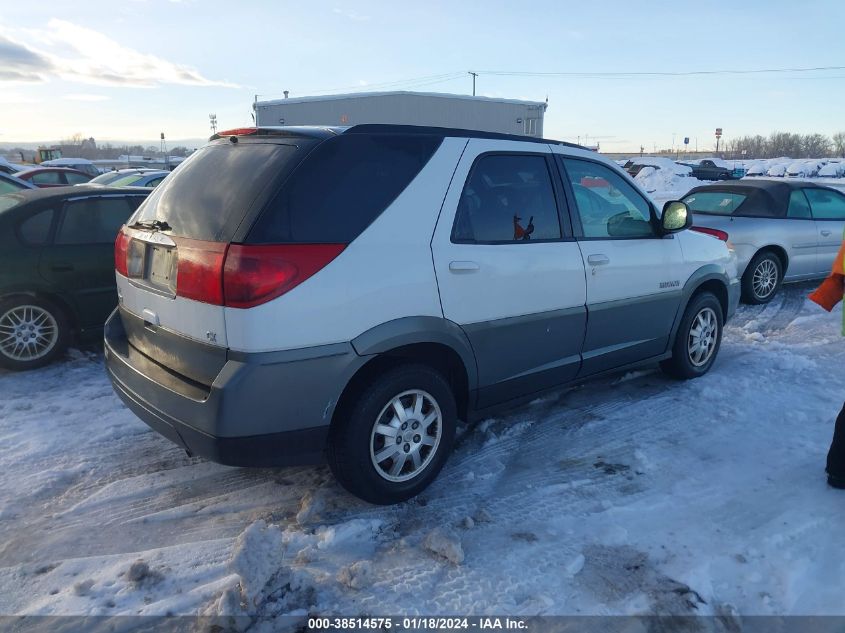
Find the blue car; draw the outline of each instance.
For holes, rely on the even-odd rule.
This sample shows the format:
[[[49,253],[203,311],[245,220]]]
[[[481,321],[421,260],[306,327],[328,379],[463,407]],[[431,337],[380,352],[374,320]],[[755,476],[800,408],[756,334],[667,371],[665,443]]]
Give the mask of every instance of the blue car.
[[[12,175],[0,172],[0,195],[10,193],[14,193],[26,189],[32,189],[36,188],[34,184],[18,178]]]

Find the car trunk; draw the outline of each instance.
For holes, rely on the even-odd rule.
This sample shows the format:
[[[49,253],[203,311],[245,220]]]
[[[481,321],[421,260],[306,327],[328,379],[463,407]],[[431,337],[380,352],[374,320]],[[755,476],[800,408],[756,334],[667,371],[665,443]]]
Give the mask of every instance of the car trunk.
[[[223,290],[224,264],[230,245],[243,239],[265,202],[320,139],[303,137],[253,138],[233,137],[213,142],[196,152],[155,190],[122,229],[115,246],[118,293],[122,318],[129,344],[147,357],[171,371],[204,385],[210,385],[226,360],[227,344]]]

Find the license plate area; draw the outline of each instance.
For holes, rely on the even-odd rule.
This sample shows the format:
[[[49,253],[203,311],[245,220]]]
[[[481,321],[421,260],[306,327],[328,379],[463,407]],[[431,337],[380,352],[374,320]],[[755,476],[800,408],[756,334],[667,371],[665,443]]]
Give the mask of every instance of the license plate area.
[[[130,242],[127,265],[129,279],[133,284],[159,294],[172,297],[176,295],[176,276],[178,265],[178,251],[173,240],[158,233],[136,232]]]
[[[146,250],[146,258],[147,264],[146,269],[145,280],[150,284],[158,288],[175,290],[175,266],[176,254],[174,249],[163,246],[148,244]]]

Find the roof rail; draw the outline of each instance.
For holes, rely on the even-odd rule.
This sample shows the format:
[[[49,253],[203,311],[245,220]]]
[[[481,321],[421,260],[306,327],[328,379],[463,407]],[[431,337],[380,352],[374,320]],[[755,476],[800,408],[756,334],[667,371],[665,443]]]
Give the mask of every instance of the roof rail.
[[[375,134],[381,133],[386,134],[416,134],[449,137],[478,138],[517,141],[560,145],[587,150],[587,148],[577,144],[561,141],[521,135],[454,128],[393,124],[358,124],[350,127],[343,131],[344,134],[366,133]]]

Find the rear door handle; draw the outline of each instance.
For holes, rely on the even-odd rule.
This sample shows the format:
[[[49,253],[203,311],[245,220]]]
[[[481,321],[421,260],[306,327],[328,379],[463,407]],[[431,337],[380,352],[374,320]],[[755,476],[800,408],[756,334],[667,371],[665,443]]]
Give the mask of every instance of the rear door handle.
[[[831,231],[826,229],[821,231],[821,235],[826,237],[830,235],[831,233]]]
[[[480,270],[479,264],[473,261],[452,261],[449,265],[449,271],[457,273],[468,273],[475,272]]]
[[[610,263],[610,259],[606,255],[600,254],[594,255],[589,255],[587,259],[588,263],[595,266],[604,265]]]

